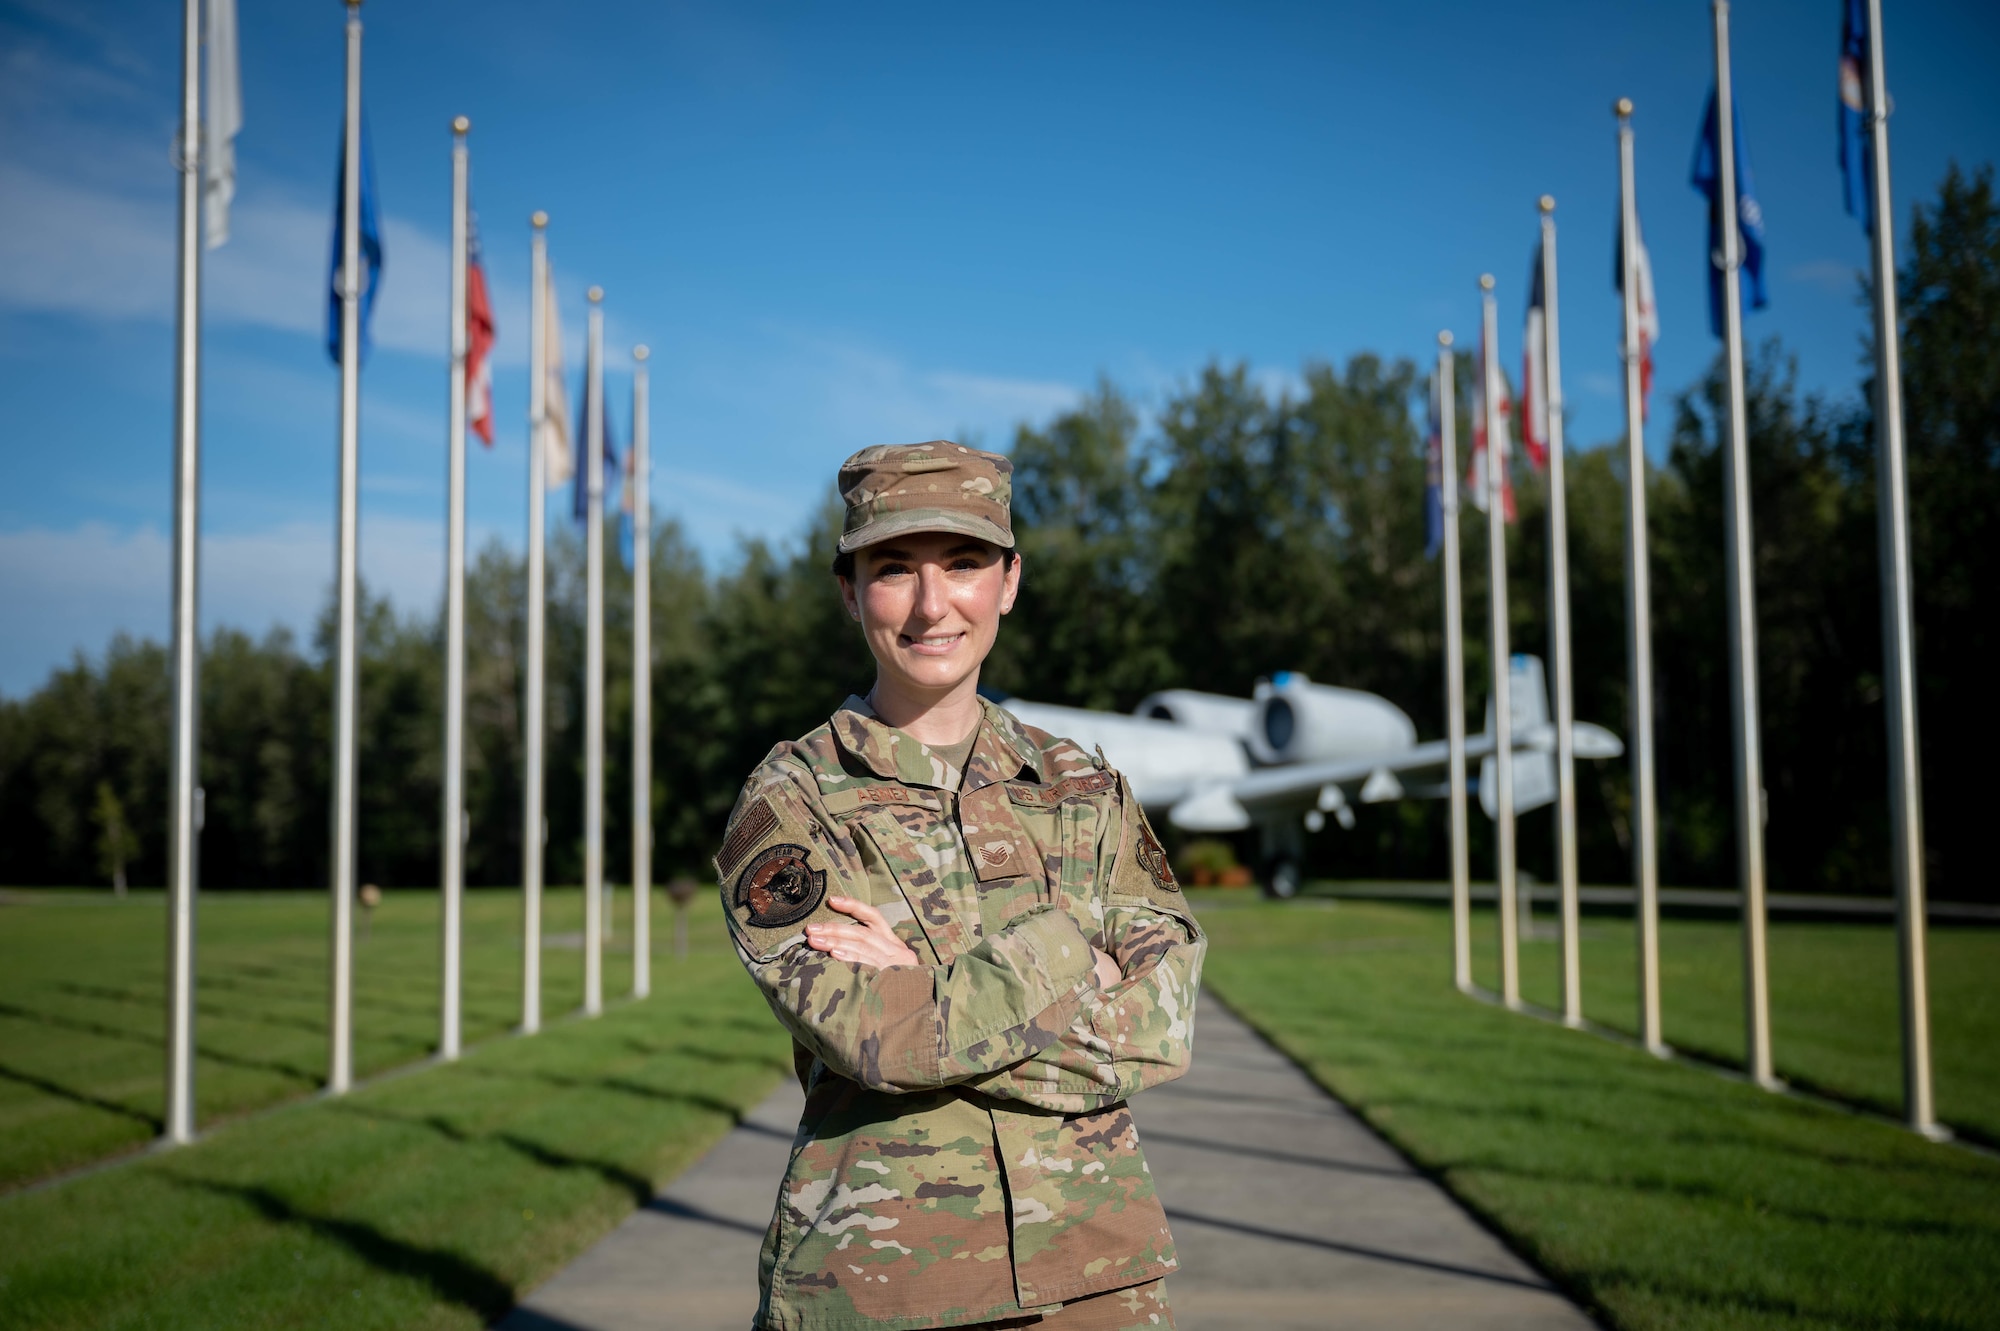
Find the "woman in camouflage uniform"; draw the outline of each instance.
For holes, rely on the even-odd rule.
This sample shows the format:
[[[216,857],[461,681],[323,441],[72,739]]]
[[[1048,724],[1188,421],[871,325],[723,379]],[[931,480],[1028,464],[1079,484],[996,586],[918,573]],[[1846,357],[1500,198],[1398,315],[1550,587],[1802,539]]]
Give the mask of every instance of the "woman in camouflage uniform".
[[[1100,757],[1024,724],[976,695],[981,665],[1020,586],[1009,512],[1011,464],[1002,456],[942,442],[863,449],[840,469],[847,518],[834,572],[879,666],[875,685],[807,736],[777,746],[745,783],[715,865],[741,960],[792,1038],[807,1101],[760,1261],[759,1327],[784,1331],[1003,1326],[1079,1331],[1172,1326],[1161,1278],[1177,1266],[1173,1243],[1125,1100],[1186,1070],[1204,940],[1127,782]]]

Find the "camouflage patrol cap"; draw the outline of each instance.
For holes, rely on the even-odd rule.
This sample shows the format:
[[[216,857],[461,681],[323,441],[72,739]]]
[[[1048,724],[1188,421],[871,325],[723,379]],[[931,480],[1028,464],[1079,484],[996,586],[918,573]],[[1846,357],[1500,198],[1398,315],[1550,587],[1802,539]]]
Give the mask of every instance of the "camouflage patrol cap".
[[[846,507],[844,529],[837,548],[842,555],[896,536],[916,532],[952,532],[977,537],[1009,550],[1015,545],[1011,525],[1011,461],[1004,456],[941,440],[918,444],[871,446],[850,456],[839,470],[838,485]]]

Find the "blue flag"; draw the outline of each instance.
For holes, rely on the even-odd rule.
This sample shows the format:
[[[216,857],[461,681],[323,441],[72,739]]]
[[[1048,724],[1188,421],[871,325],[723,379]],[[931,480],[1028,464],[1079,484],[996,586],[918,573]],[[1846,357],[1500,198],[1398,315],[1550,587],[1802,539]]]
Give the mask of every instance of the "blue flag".
[[[1873,231],[1872,200],[1874,188],[1866,89],[1870,65],[1869,39],[1865,0],[1845,0],[1839,69],[1837,111],[1839,146],[1846,212],[1860,220],[1870,236]]]
[[[1429,396],[1426,430],[1426,467],[1425,500],[1426,558],[1435,558],[1442,546],[1444,535],[1444,517],[1442,503],[1443,470],[1442,461],[1442,428],[1439,383],[1434,373]]]
[[[586,368],[578,395],[580,406],[578,417],[576,439],[577,464],[574,477],[574,518],[581,525],[588,520],[588,459],[587,450],[591,419],[588,373]],[[608,512],[616,489],[618,456],[613,433],[611,413],[606,409],[602,435],[604,464],[603,468],[604,504]]]
[[[1740,113],[1732,96],[1732,136],[1743,295],[1750,309],[1764,309],[1768,303],[1763,280],[1764,236],[1761,208],[1756,199],[1749,160],[1744,148]],[[1709,199],[1709,305],[1712,333],[1721,338],[1724,327],[1721,212],[1716,96],[1712,91],[1706,110],[1691,177],[1691,184]]]
[[[363,268],[360,292],[360,352],[364,357],[368,346],[368,328],[378,291],[384,259],[369,140],[365,120],[362,127],[360,152],[359,247]],[[344,247],[346,126],[343,118],[336,176],[336,195],[329,286],[328,328],[328,351],[337,364],[341,358],[341,260]]]

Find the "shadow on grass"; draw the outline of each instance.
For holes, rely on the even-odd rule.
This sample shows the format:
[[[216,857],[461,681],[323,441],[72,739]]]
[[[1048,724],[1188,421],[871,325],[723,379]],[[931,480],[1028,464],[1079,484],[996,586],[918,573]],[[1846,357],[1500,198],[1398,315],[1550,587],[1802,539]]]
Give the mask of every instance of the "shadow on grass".
[[[197,1014],[218,1019],[304,1031],[324,1038],[326,1031],[325,1020],[279,1016],[267,1012],[249,1012],[222,1004],[201,1002],[198,998],[195,1004]],[[142,1007],[156,1013],[161,1007],[158,992],[152,992],[144,996],[113,988],[70,981],[54,986],[59,990],[76,996]],[[208,987],[205,979],[201,987]]]
[[[588,1091],[605,1091],[665,1103],[684,1105],[724,1116],[735,1126],[757,1127],[746,1122],[747,1110],[727,1100],[699,1093],[667,1089],[620,1077],[579,1077],[544,1071],[502,1070],[468,1066],[462,1066],[454,1070],[459,1074],[499,1080],[530,1080],[567,1090]]]
[[[66,1030],[158,1048],[164,1048],[164,1037],[158,1034],[118,1027],[62,1014],[39,1011],[0,1001],[0,1015]],[[272,1073],[304,1081],[310,1086],[318,1084],[319,1070],[303,1068],[279,1061],[255,1059],[228,1053],[198,1042],[196,1052],[199,1059],[250,1071]]]
[[[618,1164],[566,1153],[512,1133],[468,1131],[441,1115],[406,1115],[350,1103],[337,1106],[340,1112],[381,1122],[423,1129],[459,1145],[474,1146],[489,1144],[497,1145],[543,1167],[556,1170],[589,1172],[627,1193],[636,1205],[644,1205],[656,1191],[651,1180]]]
[[[1869,1218],[1846,1216],[1786,1204],[1705,1180],[1637,1179],[1626,1174],[1611,1179],[1574,1172],[1521,1168],[1484,1159],[1453,1164],[1452,1171],[1476,1172],[1484,1176],[1510,1178],[1524,1182],[1599,1189],[1639,1194],[1683,1202],[1748,1208],[1757,1213],[1809,1226],[1837,1228],[1889,1238],[1991,1239],[1996,1236],[1995,1227],[1924,1219]]]
[[[304,1211],[269,1188],[167,1175],[179,1186],[245,1202],[271,1223],[298,1226],[343,1247],[383,1274],[422,1281],[442,1300],[467,1308],[487,1322],[513,1305],[517,1291],[496,1274],[453,1253],[399,1240],[366,1223]]]
[[[721,1051],[686,1042],[663,1043],[632,1038],[625,1041],[626,1047],[636,1053],[647,1056],[684,1057],[713,1064],[732,1063],[769,1068],[781,1072],[791,1072],[794,1066],[789,1058]]]
[[[8,1080],[74,1103],[131,1119],[146,1126],[156,1134],[163,1128],[163,1121],[154,1115],[62,1085],[25,1071],[0,1064],[0,1079]]]

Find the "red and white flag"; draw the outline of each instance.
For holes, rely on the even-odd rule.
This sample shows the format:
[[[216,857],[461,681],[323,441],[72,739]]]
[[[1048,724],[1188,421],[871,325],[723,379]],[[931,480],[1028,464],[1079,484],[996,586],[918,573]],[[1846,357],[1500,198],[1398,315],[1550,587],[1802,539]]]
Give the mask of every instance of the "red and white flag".
[[[490,353],[496,336],[486,278],[484,274],[475,215],[469,219],[467,240],[466,309],[467,328],[466,395],[467,417],[472,429],[488,447],[494,443]]]
[[[1531,266],[1530,295],[1524,329],[1522,411],[1521,430],[1528,459],[1538,472],[1546,468],[1548,449],[1545,352],[1546,320],[1541,245],[1537,242]]]
[[[1631,266],[1635,291],[1636,324],[1638,333],[1642,424],[1648,419],[1654,366],[1653,349],[1660,332],[1650,260],[1636,215],[1633,219],[1634,249]],[[1623,295],[1626,267],[1621,253],[1617,269],[1617,289]],[[1619,240],[1622,249],[1623,230],[1621,226]]]
[[[1473,396],[1473,445],[1466,481],[1471,503],[1482,512],[1490,510],[1487,480],[1487,451],[1489,446],[1486,403],[1490,399],[1495,404],[1493,414],[1498,426],[1497,453],[1501,484],[1502,512],[1506,521],[1512,522],[1516,515],[1514,496],[1509,475],[1510,433],[1508,424],[1512,409],[1509,386],[1496,358],[1488,357],[1483,331],[1478,359],[1485,373],[1475,380]]]

